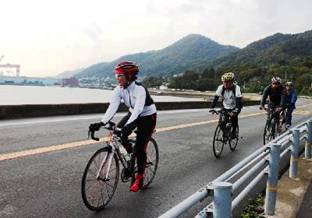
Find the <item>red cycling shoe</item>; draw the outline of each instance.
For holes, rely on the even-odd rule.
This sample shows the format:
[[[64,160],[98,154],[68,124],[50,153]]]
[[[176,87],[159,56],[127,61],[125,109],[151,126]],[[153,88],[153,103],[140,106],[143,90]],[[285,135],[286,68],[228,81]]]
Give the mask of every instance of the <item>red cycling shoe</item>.
[[[143,185],[143,174],[138,174],[136,177],[135,182],[134,180],[134,184],[133,182],[130,188],[130,191],[133,192],[138,192],[141,188]]]

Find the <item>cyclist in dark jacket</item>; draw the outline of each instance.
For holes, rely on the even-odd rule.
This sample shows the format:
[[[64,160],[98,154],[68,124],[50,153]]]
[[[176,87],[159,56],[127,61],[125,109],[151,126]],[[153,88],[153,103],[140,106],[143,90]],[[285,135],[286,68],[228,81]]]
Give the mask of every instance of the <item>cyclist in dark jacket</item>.
[[[286,83],[286,95],[285,102],[286,114],[286,128],[289,128],[291,126],[292,120],[292,113],[295,108],[295,104],[297,100],[297,94],[293,86],[292,81],[291,83],[290,81]]]
[[[274,76],[271,81],[271,84],[264,89],[262,99],[260,104],[260,108],[261,110],[264,109],[264,106],[266,102],[266,100],[269,96],[269,102],[268,106],[271,107],[273,107],[280,111],[284,108],[285,104],[285,99],[286,91],[285,87],[281,84],[281,79],[278,77],[276,77]]]
[[[279,77],[274,76],[271,80],[271,84],[264,89],[263,94],[260,105],[260,110],[265,109],[264,104],[265,106],[266,100],[269,97],[268,109],[272,109],[274,111],[273,115],[273,117],[274,115],[279,122],[279,117],[280,113],[285,107],[286,88],[281,84],[281,78]]]

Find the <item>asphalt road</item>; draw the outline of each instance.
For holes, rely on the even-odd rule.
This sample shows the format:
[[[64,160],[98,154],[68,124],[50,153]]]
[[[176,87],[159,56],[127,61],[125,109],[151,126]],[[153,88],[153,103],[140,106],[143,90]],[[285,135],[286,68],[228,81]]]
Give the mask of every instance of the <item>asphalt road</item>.
[[[214,159],[212,148],[212,138],[216,125],[217,117],[208,113],[208,109],[159,112],[158,117],[157,130],[159,130],[154,136],[158,143],[160,152],[160,159],[158,171],[155,180],[149,189],[136,193],[129,192],[129,184],[119,183],[117,190],[112,201],[103,211],[96,213],[89,211],[83,204],[80,191],[81,187],[81,178],[86,164],[91,156],[103,144],[86,141],[88,125],[99,120],[101,115],[91,115],[13,120],[0,122],[0,217],[137,217],[157,217],[201,188],[258,148],[262,146],[262,134],[266,115],[260,113],[257,106],[244,108],[239,118],[240,133],[242,137],[235,152],[231,152],[228,147],[224,148],[222,159]],[[300,100],[294,116],[294,123],[300,123],[312,115],[311,101],[305,100]],[[205,206],[205,201],[188,212],[184,217],[193,217],[198,209]],[[119,120],[122,114],[118,114],[114,120]],[[104,136],[105,132],[99,134]]]

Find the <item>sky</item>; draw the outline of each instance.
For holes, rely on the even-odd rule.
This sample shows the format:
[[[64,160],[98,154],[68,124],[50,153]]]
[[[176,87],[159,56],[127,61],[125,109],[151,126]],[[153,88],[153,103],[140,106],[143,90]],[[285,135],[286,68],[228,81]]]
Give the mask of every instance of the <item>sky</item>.
[[[84,68],[96,63],[113,61],[122,55],[161,49],[191,33],[201,34],[221,44],[232,45],[242,48],[250,43],[278,32],[285,33],[297,33],[312,29],[312,0],[306,0],[171,0],[134,0],[130,1],[120,0],[21,0],[0,0],[1,5],[0,10],[0,56],[4,56],[0,64],[21,64],[21,75],[28,76],[54,76],[64,71]],[[4,70],[5,74],[11,73]]]

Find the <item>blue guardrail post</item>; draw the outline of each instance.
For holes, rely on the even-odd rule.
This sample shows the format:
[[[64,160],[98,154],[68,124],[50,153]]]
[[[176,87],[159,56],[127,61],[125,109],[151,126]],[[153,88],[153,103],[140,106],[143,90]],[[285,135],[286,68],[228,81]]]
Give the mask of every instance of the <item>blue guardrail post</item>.
[[[311,155],[312,139],[312,120],[309,120],[307,124],[308,132],[308,138],[305,145],[305,159],[311,159]]]
[[[291,155],[290,162],[289,177],[292,178],[296,178],[298,174],[298,159],[299,155],[300,133],[299,129],[294,129],[292,133],[293,137],[293,141],[291,147]]]
[[[265,214],[268,215],[274,215],[276,202],[277,189],[278,179],[279,170],[280,154],[281,145],[275,144],[274,143],[271,147],[270,157],[269,162],[269,171],[267,183],[266,187],[265,206]]]
[[[213,217],[216,218],[229,218],[231,217],[232,207],[232,184],[227,182],[216,182],[214,185],[214,192],[213,211]]]

